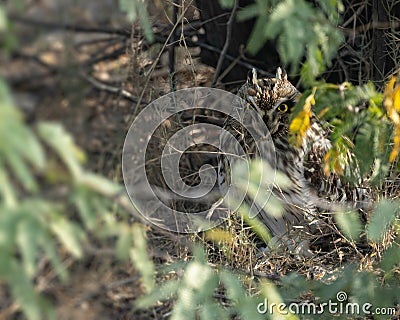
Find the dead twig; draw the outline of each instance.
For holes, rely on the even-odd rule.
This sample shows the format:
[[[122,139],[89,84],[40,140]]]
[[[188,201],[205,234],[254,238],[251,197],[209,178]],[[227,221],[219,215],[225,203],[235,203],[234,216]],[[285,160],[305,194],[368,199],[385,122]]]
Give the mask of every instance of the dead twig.
[[[222,68],[223,63],[229,47],[232,34],[233,22],[234,24],[236,12],[238,8],[238,0],[235,0],[228,22],[227,21],[226,38],[225,43],[220,56],[218,60],[216,69],[213,78],[211,87],[212,86],[213,88],[216,84],[217,80]]]
[[[154,60],[151,66],[147,76],[145,80],[144,85],[138,100],[137,105],[138,106],[140,105],[147,90],[151,76],[164,51],[168,44],[180,21],[184,16],[192,1],[191,1],[188,7],[183,10],[182,11],[177,20],[177,21],[172,28],[157,56]],[[136,114],[132,114],[132,116],[129,122],[130,123],[132,119],[136,116]],[[135,109],[139,110],[139,107]]]
[[[170,76],[170,92],[175,91],[174,72],[175,74],[175,53],[176,37],[176,33],[171,31],[171,35],[168,47],[168,57],[169,59],[168,64]],[[173,3],[173,9],[172,26],[173,26],[177,25],[178,13],[178,0],[174,0]]]
[[[347,28],[339,27],[340,30],[345,34],[349,36],[353,37],[357,34],[371,30],[376,29],[381,30],[392,29],[400,28],[400,22],[394,21],[395,22],[391,22],[387,21],[389,22],[372,22],[358,26],[354,28]]]
[[[83,79],[87,81],[96,88],[100,90],[105,91],[116,94],[121,95],[122,97],[135,103],[138,103],[138,100],[133,94],[126,90],[119,87],[112,86],[96,79],[95,78],[83,73],[80,73],[80,75]],[[148,102],[144,101],[141,102],[144,104],[148,104]]]
[[[10,20],[16,22],[24,24],[34,25],[40,27],[52,29],[60,29],[72,31],[76,32],[95,33],[101,33],[117,35],[121,35],[129,37],[131,33],[129,29],[119,29],[107,27],[90,27],[64,23],[46,21],[42,21],[35,19],[28,18],[17,15],[11,14],[9,16]]]

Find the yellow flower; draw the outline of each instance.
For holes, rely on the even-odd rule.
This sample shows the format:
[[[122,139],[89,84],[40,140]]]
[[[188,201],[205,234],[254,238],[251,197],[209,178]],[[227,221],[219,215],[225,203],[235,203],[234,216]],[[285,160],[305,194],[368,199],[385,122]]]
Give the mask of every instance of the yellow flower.
[[[294,143],[297,147],[301,146],[304,136],[306,132],[310,127],[310,119],[312,115],[312,106],[315,105],[315,93],[317,88],[313,87],[312,93],[306,98],[303,108],[292,121],[290,125],[289,129],[291,136],[291,143]]]
[[[384,91],[384,105],[386,109],[389,119],[393,122],[394,126],[394,145],[389,159],[392,163],[396,158],[400,151],[400,114],[399,116],[400,108],[400,69],[398,74],[396,78],[396,76],[392,76]]]

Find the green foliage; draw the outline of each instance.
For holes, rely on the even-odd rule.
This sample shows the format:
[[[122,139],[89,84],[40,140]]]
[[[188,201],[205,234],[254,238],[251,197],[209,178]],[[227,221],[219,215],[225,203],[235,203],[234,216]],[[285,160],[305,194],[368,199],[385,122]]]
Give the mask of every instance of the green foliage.
[[[219,0],[219,2],[222,8],[232,8],[234,6],[235,0]]]
[[[242,217],[246,223],[250,225],[255,233],[267,244],[272,238],[269,231],[264,224],[256,216],[249,214],[250,208],[246,202],[238,203],[239,199],[246,196],[253,200],[255,205],[259,208],[262,208],[272,216],[280,218],[283,213],[283,207],[281,203],[272,193],[273,185],[285,190],[289,186],[290,180],[283,174],[274,170],[266,163],[257,158],[248,162],[239,162],[232,168],[232,187],[236,194],[241,196],[225,197],[226,204],[232,208],[238,208],[238,212]]]
[[[134,263],[142,276],[143,284],[147,292],[150,292],[154,287],[154,267],[152,261],[148,257],[147,252],[147,248],[143,228],[141,228],[139,224],[135,224],[132,228],[132,232],[127,233],[133,240],[133,246],[127,245],[125,244],[127,249],[129,247],[131,259]],[[119,244],[123,243],[120,240]]]
[[[345,292],[348,298],[342,303],[345,305],[350,302],[353,303],[357,303],[360,305],[361,315],[363,315],[361,307],[364,303],[369,303],[374,307],[369,311],[373,311],[375,307],[393,307],[396,303],[399,292],[398,282],[385,283],[384,285],[379,284],[379,282],[375,274],[371,272],[365,271],[360,272],[355,265],[348,265],[335,275],[338,277],[333,281],[329,281],[328,283],[320,282],[314,282],[314,292],[319,298],[321,303],[330,300],[337,303],[336,296],[339,292]],[[347,319],[351,314],[341,318]],[[313,318],[318,319],[318,314]]]
[[[62,261],[65,253],[76,259],[82,258],[84,254],[83,245],[87,238],[87,232],[92,231],[96,237],[117,237],[120,245],[123,241],[124,233],[119,232],[126,224],[117,220],[113,213],[115,207],[113,198],[121,192],[122,188],[109,180],[84,169],[82,165],[85,158],[84,154],[74,143],[72,138],[59,123],[39,122],[35,131],[25,124],[21,114],[12,101],[6,83],[0,78],[0,280],[7,284],[13,297],[29,319],[56,318],[50,305],[35,288],[35,278],[38,274],[38,261],[48,261],[57,276],[63,281],[68,280],[68,273]],[[129,254],[120,250],[120,257],[127,259]],[[75,212],[79,213],[81,222],[73,216]],[[50,150],[45,153],[44,143]]]
[[[204,253],[203,248],[196,246],[194,248],[194,259],[185,263],[179,263],[169,266],[163,272],[171,274],[171,271],[178,276],[165,282],[148,294],[139,298],[136,302],[136,308],[145,308],[155,304],[159,301],[170,299],[175,299],[174,305],[170,319],[178,320],[191,319],[230,319],[232,315],[239,314],[244,319],[264,319],[257,311],[257,304],[261,301],[248,295],[241,282],[234,274],[226,270],[218,270],[210,266],[207,262],[207,258]],[[219,290],[225,290],[229,303],[224,309],[215,297],[215,293]]]
[[[40,144],[30,129],[22,124],[22,119],[21,115],[13,105],[8,88],[3,80],[0,77],[0,101],[1,105],[0,112],[0,180],[1,184],[0,189],[0,194],[2,194],[5,202],[10,205],[15,205],[16,201],[14,190],[10,188],[11,184],[9,180],[9,175],[6,166],[10,168],[11,173],[13,173],[25,189],[32,192],[37,190],[37,184],[28,165],[32,165],[35,169],[39,170],[44,168],[45,164],[44,154]]]
[[[178,262],[160,269],[158,276],[165,279],[168,274],[168,280],[163,280],[150,292],[136,300],[135,304],[138,309],[146,308],[166,300],[174,300],[171,319],[229,319],[235,315],[242,319],[298,319],[303,309],[308,319],[330,319],[334,316],[340,319],[351,319],[355,314],[334,314],[329,312],[328,303],[335,303],[339,313],[340,303],[344,311],[348,303],[360,305],[360,315],[365,315],[362,310],[362,306],[368,303],[373,307],[369,309],[372,313],[375,307],[395,308],[400,292],[400,279],[394,276],[395,268],[398,268],[399,246],[389,248],[388,254],[382,261],[381,266],[386,268],[386,275],[384,281],[378,279],[376,272],[358,270],[356,265],[350,264],[335,272],[326,274],[321,281],[309,280],[296,273],[290,273],[281,278],[279,287],[270,281],[265,279],[251,282],[251,286],[255,294],[249,294],[243,283],[249,283],[249,279],[224,268],[215,268],[207,263],[207,259],[201,247],[195,246],[193,252],[194,258],[186,262]],[[317,298],[313,302],[303,303],[301,297],[305,295]],[[323,314],[318,313],[320,305],[326,303]],[[278,304],[286,304],[286,309],[278,309]],[[343,300],[339,300],[339,293],[348,296]],[[220,295],[224,296],[224,304],[217,300]],[[288,310],[296,310],[298,307],[299,315],[293,314]],[[287,309],[292,302],[296,303],[293,309]],[[144,242],[144,234],[140,235]],[[265,312],[259,313],[258,309]],[[271,315],[270,308],[274,311]],[[264,308],[266,301],[268,305]]]
[[[389,157],[390,153],[389,144],[393,134],[392,127],[383,110],[380,106],[383,100],[383,95],[376,91],[374,86],[371,82],[361,86],[354,86],[349,83],[345,83],[338,85],[326,83],[320,83],[313,88],[304,92],[292,115],[292,119],[297,119],[302,112],[309,96],[313,94],[313,111],[316,116],[330,124],[331,132],[330,136],[333,146],[326,158],[326,173],[335,172],[343,176],[343,180],[355,184],[359,183],[361,177],[369,175],[372,183],[377,184],[381,183],[387,174],[390,167]],[[291,134],[299,135],[295,132]]]
[[[369,239],[375,242],[380,242],[387,231],[396,221],[399,216],[400,210],[400,201],[394,201],[382,200],[377,206],[372,216],[369,221],[367,232]]]
[[[1,32],[5,30],[6,30],[7,20],[6,13],[4,8],[3,5],[0,5],[0,32]]]
[[[326,173],[335,172],[343,176],[343,181],[357,184],[362,177],[369,176],[371,182],[378,184],[386,177],[389,169],[390,142],[393,137],[393,127],[381,106],[385,98],[371,83],[356,87],[348,83],[339,85],[316,82],[315,78],[324,71],[343,42],[343,37],[336,26],[340,19],[339,13],[344,9],[340,0],[316,0],[318,10],[305,0],[256,0],[254,4],[249,5],[238,12],[239,20],[257,19],[248,43],[248,50],[255,54],[268,39],[275,39],[282,63],[292,65],[292,72],[300,71],[302,83],[306,86],[315,86],[303,94],[291,119],[301,116],[297,132],[303,135],[307,128],[307,118],[313,113],[304,111],[305,104],[321,119],[326,120],[332,131],[330,136],[333,146],[326,159]],[[349,295],[344,303],[369,303],[376,307],[392,307],[399,303],[400,281],[398,274],[400,251],[398,236],[383,255],[382,260],[377,262],[373,271],[359,270],[355,264],[348,264],[318,280],[308,280],[295,272],[282,277],[279,288],[269,281],[252,282],[254,295],[250,295],[243,285],[243,277],[222,268],[211,267],[201,249],[196,246],[193,260],[170,265],[158,274],[174,274],[175,278],[163,282],[137,301],[137,308],[144,308],[169,298],[175,301],[171,318],[175,319],[216,318],[227,319],[236,314],[244,319],[266,318],[256,312],[257,305],[265,298],[274,303],[301,301],[304,294],[313,295],[319,303],[330,301],[337,302],[337,294],[341,291]],[[399,232],[398,213],[400,205],[398,201],[383,201],[378,203],[368,223],[364,226],[355,212],[335,213],[335,222],[350,242],[357,241],[360,235],[366,234],[369,241],[381,244],[390,229]],[[260,205],[266,201],[258,191],[271,189],[271,181],[265,178],[262,172],[267,169],[258,163],[250,163],[250,174],[245,167],[236,167],[233,177],[238,177],[236,188],[243,190]],[[269,232],[255,219],[250,219],[248,208],[243,204],[238,210],[247,223],[267,242],[270,238]],[[268,202],[271,206],[268,211],[279,217],[282,213],[282,207],[271,197]],[[215,293],[222,291],[229,301],[221,308],[222,303],[216,300]],[[230,0],[219,0],[222,7],[231,8],[234,2]],[[331,319],[332,315],[326,313],[307,317]],[[275,313],[268,318],[284,318]],[[286,318],[298,318],[289,313]],[[278,181],[283,182],[284,188],[284,177],[279,177]],[[236,202],[227,204],[236,208]],[[349,318],[344,314],[337,319]],[[301,65],[304,56],[307,61]],[[150,267],[151,263],[147,261],[145,265]]]
[[[345,236],[346,236],[351,240],[357,240],[359,237],[362,227],[360,219],[358,213],[354,212],[340,212],[335,214],[335,220],[338,225],[343,232]]]
[[[127,13],[128,20],[132,22],[139,20],[140,24],[143,29],[145,38],[150,42],[154,42],[154,36],[151,25],[149,17],[147,11],[146,1],[142,0],[119,0],[119,6],[121,10]]]
[[[308,84],[312,83],[316,76],[323,72],[326,66],[330,64],[332,58],[343,41],[343,37],[336,27],[339,19],[338,12],[342,9],[342,5],[340,1],[317,1],[321,9],[319,10],[313,7],[311,3],[304,0],[297,1],[293,0],[271,1],[266,1],[260,0],[255,3],[247,6],[238,13],[238,18],[243,21],[252,18],[257,19],[248,42],[248,50],[253,54],[260,50],[266,41],[270,39],[277,39],[277,49],[281,59],[284,64],[291,64],[293,73],[298,70],[302,57],[306,56],[306,61],[302,67],[301,71],[303,82]]]
[[[385,273],[385,278],[388,279],[393,279],[394,276],[396,272],[396,268],[398,269],[400,266],[400,238],[398,235],[396,242],[393,243],[386,251],[380,264],[380,266]],[[397,226],[398,228],[398,223]]]
[[[13,30],[13,26],[9,20],[7,16],[7,14],[6,9],[4,5],[0,4],[0,47],[8,51],[10,51],[16,47],[17,45],[17,39],[15,36],[14,32],[9,32]],[[24,5],[23,1],[17,0],[13,3],[18,11],[23,11],[24,7]]]

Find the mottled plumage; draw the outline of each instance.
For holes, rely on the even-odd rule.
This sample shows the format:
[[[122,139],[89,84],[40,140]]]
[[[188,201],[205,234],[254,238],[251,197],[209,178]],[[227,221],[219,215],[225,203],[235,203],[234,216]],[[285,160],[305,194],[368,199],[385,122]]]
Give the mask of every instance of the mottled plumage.
[[[291,185],[286,189],[273,188],[273,193],[282,203],[284,207],[284,215],[280,218],[274,217],[259,208],[259,217],[267,226],[274,236],[281,237],[290,235],[298,230],[302,230],[301,234],[316,234],[321,226],[318,216],[319,212],[318,199],[333,201],[340,200],[345,201],[351,198],[356,199],[358,195],[349,196],[351,192],[358,193],[358,188],[351,191],[346,190],[342,185],[339,177],[333,174],[329,178],[323,174],[323,160],[326,153],[332,147],[329,137],[330,130],[328,124],[319,120],[315,115],[312,116],[310,126],[304,135],[302,145],[298,147],[289,144],[288,140],[291,110],[301,93],[288,81],[286,73],[283,69],[278,68],[275,77],[267,78],[258,78],[254,69],[250,72],[247,82],[240,88],[238,95],[246,101],[247,105],[242,107],[239,113],[246,113],[247,108],[252,108],[261,116],[269,131],[270,135],[267,139],[271,139],[275,147],[274,151],[270,148],[257,153],[255,142],[247,130],[231,117],[226,120],[224,127],[226,131],[233,135],[248,157],[253,158],[263,153],[263,158],[290,179]],[[235,159],[220,155],[218,161],[218,180],[220,189],[223,194],[227,191],[230,181],[230,169]],[[228,134],[221,134],[221,146],[227,139]]]

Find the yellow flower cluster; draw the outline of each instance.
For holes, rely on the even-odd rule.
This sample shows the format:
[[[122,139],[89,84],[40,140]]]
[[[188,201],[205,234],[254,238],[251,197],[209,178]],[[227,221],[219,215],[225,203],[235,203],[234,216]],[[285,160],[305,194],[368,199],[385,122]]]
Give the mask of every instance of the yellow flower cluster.
[[[400,110],[400,69],[397,76],[392,76],[384,91],[384,101],[383,103],[386,109],[389,119],[393,122],[394,126],[394,145],[390,155],[390,162],[394,161],[398,155],[400,151],[400,114],[399,116]]]

